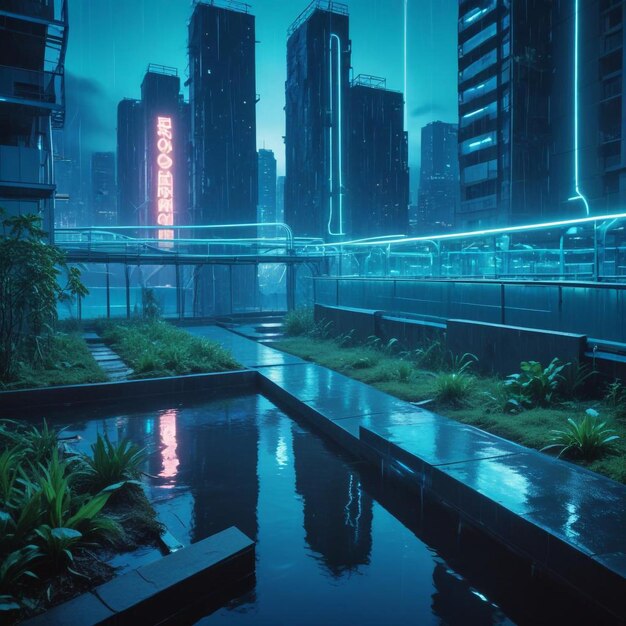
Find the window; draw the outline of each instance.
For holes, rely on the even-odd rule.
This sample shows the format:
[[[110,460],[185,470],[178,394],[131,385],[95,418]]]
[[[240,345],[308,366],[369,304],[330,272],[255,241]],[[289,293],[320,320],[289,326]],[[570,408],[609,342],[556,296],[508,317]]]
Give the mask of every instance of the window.
[[[486,117],[489,119],[495,119],[497,115],[497,102],[493,102],[485,106],[472,111],[466,114],[461,117],[461,128],[468,126],[476,121]]]
[[[497,34],[497,27],[496,23],[494,23],[484,29],[476,35],[472,37],[461,46],[461,54],[463,55],[467,54]]]
[[[476,86],[469,88],[462,92],[461,97],[461,102],[466,103],[485,95],[496,89],[497,85],[496,77],[493,77]]]
[[[490,132],[464,141],[461,145],[461,154],[463,155],[470,154],[479,150],[491,147],[496,145],[497,141],[495,132]]]
[[[483,0],[480,2],[476,3],[476,6],[468,11],[459,21],[459,32],[461,32],[481,19],[493,10],[496,6],[496,0]]]
[[[463,182],[468,185],[482,181],[492,179],[497,177],[497,160],[489,160],[491,161],[481,163],[468,167],[463,170]]]
[[[467,69],[461,71],[460,75],[461,81],[468,80],[497,62],[497,50],[494,49],[489,52],[466,68]]]

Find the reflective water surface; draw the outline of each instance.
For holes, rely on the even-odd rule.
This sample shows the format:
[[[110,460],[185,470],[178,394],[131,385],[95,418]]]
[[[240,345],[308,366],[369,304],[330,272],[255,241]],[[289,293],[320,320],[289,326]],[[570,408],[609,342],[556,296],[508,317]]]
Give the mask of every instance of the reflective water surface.
[[[106,433],[113,441],[126,436],[149,450],[147,465],[149,495],[173,535],[186,545],[234,525],[256,541],[256,584],[252,590],[200,621],[204,624],[464,624],[508,624],[513,623],[491,598],[492,589],[499,596],[497,579],[511,574],[492,570],[498,566],[497,555],[485,560],[478,545],[472,542],[462,549],[441,550],[446,544],[439,535],[457,536],[456,524],[433,516],[425,527],[419,497],[402,488],[391,493],[375,473],[344,455],[304,425],[290,418],[263,396],[253,395],[208,401],[160,402],[161,407],[126,410],[101,409],[100,414],[80,412],[81,422],[66,422],[65,436],[80,435],[78,446],[86,450],[98,432]],[[522,588],[508,613],[518,619],[520,606],[527,602]],[[471,563],[463,577],[449,561],[462,564],[465,551]],[[144,561],[160,557],[155,550],[144,553]]]

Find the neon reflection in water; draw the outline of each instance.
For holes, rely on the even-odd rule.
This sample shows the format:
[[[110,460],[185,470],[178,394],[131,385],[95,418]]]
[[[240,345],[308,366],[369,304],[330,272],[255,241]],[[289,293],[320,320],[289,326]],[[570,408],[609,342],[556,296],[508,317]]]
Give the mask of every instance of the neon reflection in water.
[[[158,418],[161,449],[161,458],[162,468],[158,476],[163,479],[169,479],[160,486],[166,488],[171,488],[175,486],[175,481],[180,463],[177,454],[177,433],[176,422],[178,413],[176,409],[169,409],[161,414]]]

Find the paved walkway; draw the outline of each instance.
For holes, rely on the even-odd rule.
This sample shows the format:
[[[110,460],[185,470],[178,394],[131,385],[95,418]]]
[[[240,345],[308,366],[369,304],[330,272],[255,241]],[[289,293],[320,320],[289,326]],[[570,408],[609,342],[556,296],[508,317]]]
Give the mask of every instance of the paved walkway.
[[[265,388],[310,419],[343,443],[365,444],[387,463],[415,477],[416,482],[459,511],[461,515],[518,551],[562,577],[612,610],[615,614],[626,617],[626,602],[622,599],[626,581],[626,486],[572,464],[551,457],[417,407],[335,372],[265,346],[215,326],[187,327],[190,333],[217,341],[229,349],[240,363],[259,372]]]

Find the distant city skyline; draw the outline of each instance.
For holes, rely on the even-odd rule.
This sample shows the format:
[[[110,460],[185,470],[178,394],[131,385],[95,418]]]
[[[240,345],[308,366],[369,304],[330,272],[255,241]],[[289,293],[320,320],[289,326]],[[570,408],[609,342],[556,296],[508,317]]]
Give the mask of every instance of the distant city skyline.
[[[124,97],[139,97],[139,84],[148,64],[153,63],[177,67],[184,83],[188,75],[187,25],[194,4],[188,0],[101,0],[96,3],[85,0],[74,0],[70,5],[72,25],[67,53],[68,95],[68,130],[80,135],[78,146],[82,152],[115,150],[116,103]],[[457,95],[456,0],[409,0],[408,37],[408,109],[411,174],[416,192],[419,165],[420,127],[436,119],[455,123],[457,116]],[[284,174],[284,83],[286,75],[287,28],[309,4],[307,0],[256,0],[249,3],[256,18],[257,54],[257,89],[261,98],[257,106],[257,147],[275,151],[279,175]],[[353,0],[348,3],[350,11],[354,75],[364,72],[386,77],[389,89],[403,91],[403,0]],[[183,91],[188,98],[188,89],[184,86]]]

